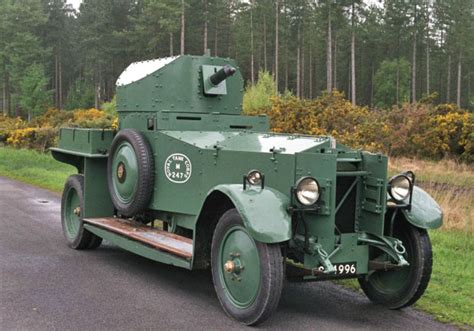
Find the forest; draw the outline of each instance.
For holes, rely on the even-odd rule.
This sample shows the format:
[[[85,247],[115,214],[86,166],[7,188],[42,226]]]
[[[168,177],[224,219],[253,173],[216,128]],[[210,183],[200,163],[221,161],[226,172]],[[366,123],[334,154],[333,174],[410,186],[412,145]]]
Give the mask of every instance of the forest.
[[[97,108],[113,98],[117,76],[133,61],[184,54],[221,56],[235,58],[239,64],[248,86],[257,82],[259,72],[270,72],[279,94],[287,93],[305,99],[313,99],[329,91],[339,90],[352,104],[386,109],[406,102],[413,103],[427,98],[436,104],[451,103],[468,110],[474,110],[473,82],[474,52],[474,1],[468,0],[180,0],[84,0],[76,10],[64,0],[0,0],[0,70],[1,106],[4,114],[30,119],[45,112],[50,106],[58,109]]]

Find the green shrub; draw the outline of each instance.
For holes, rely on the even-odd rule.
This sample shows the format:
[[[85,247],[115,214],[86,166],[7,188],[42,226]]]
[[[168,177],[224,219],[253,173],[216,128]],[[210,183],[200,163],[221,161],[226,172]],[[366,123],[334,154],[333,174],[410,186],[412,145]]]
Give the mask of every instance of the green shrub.
[[[110,102],[105,102],[102,104],[101,109],[106,113],[112,116],[117,116],[116,103],[116,96],[114,96]]]
[[[276,94],[276,86],[273,78],[270,73],[262,70],[258,74],[258,82],[254,85],[248,85],[245,91],[243,99],[243,113],[250,115],[254,115],[259,113],[267,109],[271,108],[272,104],[271,100]]]

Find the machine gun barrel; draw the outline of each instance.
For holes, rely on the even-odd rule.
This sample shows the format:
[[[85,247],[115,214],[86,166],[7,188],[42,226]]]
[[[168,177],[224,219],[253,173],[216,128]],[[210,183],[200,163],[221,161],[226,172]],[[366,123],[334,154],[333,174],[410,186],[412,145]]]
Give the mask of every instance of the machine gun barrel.
[[[225,65],[224,67],[209,77],[209,81],[215,86],[219,85],[220,83],[226,79],[231,76],[236,72],[235,68],[229,65]]]

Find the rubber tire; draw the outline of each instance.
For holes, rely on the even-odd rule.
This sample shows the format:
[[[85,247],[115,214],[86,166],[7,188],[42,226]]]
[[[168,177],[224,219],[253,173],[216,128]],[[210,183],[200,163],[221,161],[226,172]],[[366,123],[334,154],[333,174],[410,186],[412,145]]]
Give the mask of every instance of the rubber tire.
[[[79,232],[75,238],[70,238],[67,234],[66,226],[65,224],[66,220],[64,215],[67,195],[68,190],[73,189],[77,192],[80,202],[80,209],[83,210],[84,206],[84,180],[83,175],[70,175],[67,180],[64,187],[61,204],[61,222],[63,230],[64,235],[67,241],[69,247],[79,250],[90,249],[94,249],[99,247],[102,242],[102,238],[97,236],[85,229],[84,229],[82,220],[80,221]]]
[[[130,217],[145,210],[148,206],[154,190],[154,161],[152,152],[147,140],[139,131],[132,129],[125,129],[120,131],[113,140],[108,159],[107,171],[108,187],[112,202],[120,215]],[[117,148],[123,142],[128,142],[134,150],[138,165],[138,180],[136,190],[133,197],[129,203],[123,203],[116,195],[114,190],[112,177],[115,172],[112,170],[113,158]]]
[[[407,250],[406,260],[410,263],[409,281],[399,293],[394,294],[384,293],[373,284],[370,279],[359,278],[359,284],[366,295],[372,302],[383,305],[391,309],[400,309],[414,304],[424,293],[428,285],[431,276],[432,268],[432,249],[430,240],[427,231],[423,229],[417,228],[403,220],[396,229],[396,231],[401,231],[405,239],[403,243]],[[380,272],[398,272],[396,271],[377,271]],[[415,252],[410,257],[409,252]],[[397,232],[393,235],[397,238]]]
[[[244,226],[241,218],[236,209],[230,209],[220,218],[213,235],[211,250],[211,268],[214,286],[218,298],[222,307],[227,315],[246,325],[257,325],[269,318],[276,309],[279,303],[283,286],[284,274],[284,265],[281,250],[278,244],[267,244],[255,241],[258,251],[262,269],[260,279],[261,286],[255,300],[250,307],[244,309],[238,308],[229,300],[224,292],[219,273],[219,265],[218,260],[220,245],[221,241],[229,228],[236,225]]]

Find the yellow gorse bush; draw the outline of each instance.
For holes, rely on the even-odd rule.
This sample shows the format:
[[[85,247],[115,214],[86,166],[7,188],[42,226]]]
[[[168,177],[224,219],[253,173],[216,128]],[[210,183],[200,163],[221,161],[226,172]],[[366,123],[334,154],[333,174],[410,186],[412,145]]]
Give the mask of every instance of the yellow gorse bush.
[[[118,118],[97,109],[81,109],[73,111],[62,111],[52,108],[40,116],[36,117],[29,123],[19,118],[0,117],[0,140],[4,141],[8,144],[20,148],[32,148],[43,151],[50,147],[57,145],[58,133],[60,127],[73,127],[117,129],[118,125]]]
[[[12,131],[7,139],[7,143],[15,147],[19,147],[24,144],[25,141],[29,141],[32,139],[35,134],[36,130],[35,128],[25,128],[21,129],[16,129]]]
[[[401,156],[413,156],[433,158],[456,157],[468,162],[474,162],[474,115],[458,108],[454,105],[442,105],[434,106],[430,104],[407,104],[388,110],[370,110],[366,107],[354,106],[344,98],[342,93],[335,91],[330,95],[326,94],[314,100],[303,100],[293,96],[273,97],[271,107],[259,110],[259,115],[264,113],[269,116],[271,125],[273,131],[317,135],[331,135],[341,143],[352,147]]]

